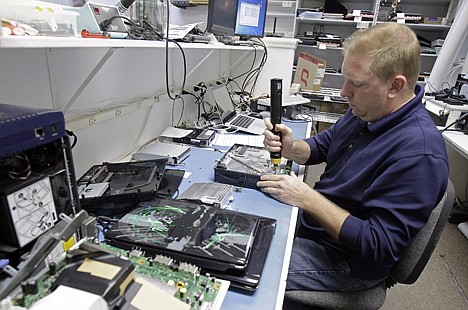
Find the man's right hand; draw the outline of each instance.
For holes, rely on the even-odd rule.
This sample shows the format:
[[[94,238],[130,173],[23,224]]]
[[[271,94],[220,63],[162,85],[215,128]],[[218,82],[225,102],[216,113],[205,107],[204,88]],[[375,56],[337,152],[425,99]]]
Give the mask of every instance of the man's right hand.
[[[273,127],[270,118],[265,118],[264,122],[267,128],[264,133],[265,138],[264,143],[265,148],[270,152],[281,152],[283,157],[290,159],[291,154],[293,145],[293,133],[291,129],[283,124],[277,124],[275,130],[281,133],[281,142],[279,136],[272,133]]]

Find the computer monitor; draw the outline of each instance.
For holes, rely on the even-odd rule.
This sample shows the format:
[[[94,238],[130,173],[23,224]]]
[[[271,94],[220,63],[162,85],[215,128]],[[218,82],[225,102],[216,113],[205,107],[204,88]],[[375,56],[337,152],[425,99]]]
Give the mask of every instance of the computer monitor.
[[[241,37],[263,37],[266,19],[267,4],[267,0],[237,0],[237,14],[235,28],[235,34]]]
[[[236,18],[237,14],[238,0],[209,0],[207,26],[206,31],[216,36],[235,36]]]

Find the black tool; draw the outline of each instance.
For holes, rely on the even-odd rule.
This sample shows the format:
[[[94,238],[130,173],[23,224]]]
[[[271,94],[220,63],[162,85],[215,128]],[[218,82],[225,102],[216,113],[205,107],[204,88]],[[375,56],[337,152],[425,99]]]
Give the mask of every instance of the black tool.
[[[460,124],[464,125],[462,126],[463,128],[466,123],[468,118],[468,113],[463,113],[465,114],[460,115],[460,117],[455,120],[455,121],[448,125],[439,132],[443,132],[447,130],[451,127],[456,124]]]
[[[273,127],[272,131],[275,135],[279,135],[281,138],[281,133],[276,131],[275,128],[277,124],[281,124],[282,112],[282,79],[274,78],[269,81],[271,82],[270,93],[271,98],[270,105],[271,120]],[[271,152],[270,155],[271,162],[275,169],[281,162],[281,152]]]

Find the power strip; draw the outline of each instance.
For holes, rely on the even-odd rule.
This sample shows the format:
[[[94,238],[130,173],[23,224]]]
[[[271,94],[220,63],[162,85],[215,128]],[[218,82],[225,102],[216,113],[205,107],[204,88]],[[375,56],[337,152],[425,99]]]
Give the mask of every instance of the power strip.
[[[114,108],[110,109],[97,113],[91,115],[68,121],[66,124],[67,129],[74,131],[80,129],[85,128],[110,119],[121,116],[125,114],[133,112],[153,105],[160,100],[158,95],[154,97],[146,99],[142,101],[137,102],[124,106]]]
[[[70,120],[66,122],[66,128],[73,131],[80,129],[85,128],[110,119],[121,116],[128,113],[134,112],[142,108],[149,107],[160,101],[169,100],[169,96],[166,94],[161,94],[156,96],[137,102],[126,105],[113,108],[107,109],[98,113],[88,115],[84,117],[79,118]],[[223,77],[219,77],[221,78],[203,83],[209,88],[217,85],[226,83],[226,79]],[[170,90],[174,94],[178,94],[180,90],[174,87]],[[185,89],[193,90],[197,85],[192,86],[186,85]]]

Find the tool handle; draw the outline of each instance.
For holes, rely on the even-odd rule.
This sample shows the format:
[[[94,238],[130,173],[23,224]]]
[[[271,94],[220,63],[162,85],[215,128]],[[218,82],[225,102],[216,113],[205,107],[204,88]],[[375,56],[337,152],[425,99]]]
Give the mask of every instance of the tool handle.
[[[271,99],[270,104],[270,112],[271,120],[273,127],[272,131],[275,135],[279,135],[281,139],[281,133],[276,131],[274,127],[278,124],[281,124],[282,112],[282,79],[274,78],[269,81],[271,82],[270,87],[270,95]],[[280,164],[281,160],[281,152],[271,152],[270,157],[272,164],[276,165]]]

